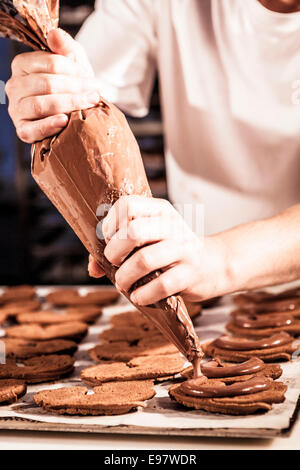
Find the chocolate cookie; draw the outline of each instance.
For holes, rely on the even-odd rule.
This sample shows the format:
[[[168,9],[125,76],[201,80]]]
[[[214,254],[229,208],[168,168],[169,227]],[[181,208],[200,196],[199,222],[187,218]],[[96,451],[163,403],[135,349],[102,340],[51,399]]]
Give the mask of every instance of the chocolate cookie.
[[[148,331],[153,330],[158,331],[154,325],[138,311],[136,309],[135,311],[131,311],[118,314],[115,315],[110,318],[110,323],[114,326],[118,328],[130,327],[141,328]]]
[[[232,317],[232,321],[226,325],[226,329],[235,335],[253,338],[262,338],[273,335],[278,332],[285,331],[292,335],[296,336],[300,334],[300,320],[295,319],[290,313],[273,314],[269,313],[270,314],[259,315],[241,314]]]
[[[170,355],[141,357],[133,359],[127,363],[122,362],[118,362],[107,364],[101,364],[87,368],[81,372],[81,380],[88,385],[93,386],[106,382],[117,381],[124,381],[146,379],[155,379],[159,378],[172,377],[183,370],[186,361],[182,359],[179,354]]]
[[[95,291],[90,292],[85,295],[81,295],[77,290],[73,289],[62,289],[51,292],[47,295],[46,299],[48,303],[58,307],[70,306],[89,305],[98,305],[103,306],[115,303],[118,299],[120,295],[116,289],[103,289]]]
[[[79,308],[74,308],[70,309],[66,312],[60,313],[56,311],[46,310],[36,311],[38,312],[25,313],[18,315],[16,319],[18,323],[22,324],[33,323],[41,325],[46,325],[68,323],[75,321],[76,322],[81,322],[90,323],[94,322],[97,318],[101,316],[102,310],[96,307],[89,307],[88,309],[84,308],[81,312]]]
[[[178,353],[177,348],[162,337],[156,336],[152,338],[144,338],[133,343],[126,342],[126,341],[110,343],[106,343],[96,346],[92,349],[89,352],[90,357],[97,362],[104,360],[122,361],[127,362],[136,357],[147,356],[167,355],[171,354]]]
[[[4,304],[8,302],[13,302],[30,300],[34,298],[36,294],[35,288],[30,286],[13,286],[15,287],[10,287],[5,290],[1,295],[0,293],[0,304]]]
[[[53,339],[70,339],[76,342],[81,341],[86,335],[88,330],[88,326],[84,323],[80,322],[73,322],[69,323],[65,323],[58,325],[43,326],[35,324],[30,324],[22,325],[11,327],[6,329],[6,336],[12,338],[19,338],[28,340],[41,341],[45,341]]]
[[[27,388],[25,382],[19,380],[7,379],[2,379],[0,382],[0,405],[7,405],[16,402],[20,398],[26,394]]]
[[[6,318],[10,317],[14,317],[19,314],[21,313],[25,313],[32,312],[38,310],[41,306],[41,305],[40,301],[36,300],[29,300],[25,301],[15,302],[10,302],[5,304],[1,307],[0,308],[0,314],[6,316]]]
[[[280,301],[276,302],[272,302],[261,304],[253,304],[250,306],[237,309],[231,312],[231,317],[234,318],[241,315],[246,314],[254,315],[279,314],[289,314],[296,319],[300,319],[300,307],[294,303],[287,303],[287,301]]]
[[[191,395],[194,387],[187,388],[185,382],[171,386],[169,390],[170,397],[186,407],[200,410],[204,410],[209,412],[233,415],[245,415],[252,414],[258,411],[263,412],[271,410],[274,403],[282,403],[285,399],[285,393],[288,387],[280,382],[275,382],[270,379],[262,378],[254,378],[240,384],[227,385],[223,382],[212,380],[207,380],[205,384],[201,389],[204,396],[199,396]],[[230,396],[233,391],[232,387],[243,387],[247,394],[238,394]],[[264,389],[253,393],[249,393],[250,388],[255,389],[254,382],[260,385],[257,390]],[[206,395],[213,395],[212,391],[224,396],[212,397]],[[262,385],[266,384],[265,389]],[[227,392],[229,396],[225,396]]]
[[[300,288],[292,288],[294,289],[289,289],[275,294],[270,292],[264,291],[251,291],[239,294],[233,296],[233,302],[237,305],[243,307],[248,304],[258,304],[264,302],[273,302],[279,300],[284,300],[294,298],[300,298]]]
[[[0,313],[0,326],[4,324],[6,321],[8,317],[9,316],[3,313]]]
[[[47,356],[43,356],[30,358],[22,361],[22,367],[14,359],[8,359],[6,365],[0,365],[0,379],[18,379],[23,380],[28,384],[41,383],[56,380],[69,374],[74,370],[74,363],[75,361],[72,357],[64,355],[51,355]]]
[[[267,338],[256,340],[248,340],[244,338],[238,337],[223,336],[207,343],[202,344],[203,350],[207,356],[220,359],[225,361],[238,362],[242,362],[252,357],[256,357],[266,362],[272,362],[278,360],[290,360],[293,353],[297,348],[294,344],[294,338],[287,333],[283,332]]]
[[[260,314],[261,313],[274,313],[278,312],[281,313],[288,312],[297,317],[300,317],[300,295],[299,297],[293,298],[274,301],[255,303],[247,303],[242,306],[238,311],[232,312],[233,314],[242,313]]]
[[[34,401],[38,406],[42,407],[46,410],[57,414],[80,415],[118,415],[127,413],[139,407],[146,407],[145,401],[155,397],[155,392],[152,381],[131,381],[129,382],[112,382],[103,384],[93,389],[93,394],[88,393],[88,389],[84,387],[73,387],[41,391],[34,396]]]
[[[13,358],[18,360],[27,359],[38,356],[47,355],[60,354],[69,355],[73,355],[77,350],[77,345],[74,341],[57,339],[46,341],[30,341],[21,339],[13,338],[2,338],[1,340],[5,345],[6,358]]]
[[[201,372],[207,377],[227,383],[242,382],[258,376],[270,377],[275,380],[279,378],[282,374],[282,369],[280,365],[272,364],[266,364],[261,360],[257,358],[251,358],[245,362],[237,364],[221,362],[220,360],[211,361],[201,365]],[[193,379],[193,367],[189,367],[180,373],[185,379]]]
[[[129,326],[129,327],[123,326],[125,327],[114,327],[110,329],[104,330],[99,336],[99,340],[112,343],[115,342],[125,341],[130,343],[138,341],[144,338],[154,338],[158,336],[162,337],[161,333],[157,330],[153,330],[147,331],[140,327],[133,327]]]

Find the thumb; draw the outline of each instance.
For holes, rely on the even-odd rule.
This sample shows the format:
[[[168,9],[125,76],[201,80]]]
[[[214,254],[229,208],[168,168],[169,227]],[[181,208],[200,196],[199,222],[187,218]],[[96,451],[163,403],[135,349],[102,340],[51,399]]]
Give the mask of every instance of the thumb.
[[[55,29],[50,31],[47,37],[47,41],[49,47],[53,53],[62,55],[70,58],[76,61],[78,53],[77,48],[78,50],[78,45],[74,39],[67,33],[61,29]]]
[[[54,29],[49,32],[47,39],[48,45],[52,52],[67,57],[80,65],[84,72],[84,75],[88,77],[93,77],[94,73],[84,50],[79,43],[72,38],[68,33],[61,29]]]

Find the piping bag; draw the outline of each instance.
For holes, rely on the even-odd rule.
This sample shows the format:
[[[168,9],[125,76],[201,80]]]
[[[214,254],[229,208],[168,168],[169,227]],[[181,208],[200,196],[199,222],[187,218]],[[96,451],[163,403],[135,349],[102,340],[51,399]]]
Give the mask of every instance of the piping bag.
[[[102,217],[97,215],[99,206],[112,205],[123,195],[142,195],[152,198],[138,145],[122,112],[102,98],[95,108],[70,113],[68,126],[57,135],[32,145],[32,176],[43,191],[56,207],[70,225],[90,254],[94,257],[110,280],[115,283],[116,268],[104,257],[105,241],[97,236],[96,230]],[[49,31],[58,27],[59,0],[6,0],[0,2],[0,35],[21,41],[36,50],[49,51],[46,38]],[[173,342],[184,356],[193,363],[196,376],[200,375],[200,360],[203,355],[198,338],[181,296],[172,296],[147,307],[136,306],[161,332],[169,341]],[[136,285],[142,285],[158,276],[160,272],[154,272],[139,281]]]

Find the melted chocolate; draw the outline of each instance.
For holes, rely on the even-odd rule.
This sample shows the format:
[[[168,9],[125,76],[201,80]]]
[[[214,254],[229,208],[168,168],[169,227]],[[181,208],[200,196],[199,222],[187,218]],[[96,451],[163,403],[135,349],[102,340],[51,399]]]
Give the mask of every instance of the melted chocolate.
[[[292,288],[294,289],[289,289],[276,294],[265,291],[248,292],[240,294],[235,297],[235,301],[240,304],[254,303],[257,304],[264,302],[271,302],[279,300],[287,300],[291,298],[298,298],[300,301],[300,288]]]
[[[263,302],[257,304],[249,303],[242,306],[242,310],[247,312],[260,314],[261,313],[268,313],[266,312],[275,313],[277,312],[282,313],[291,311],[300,310],[300,297],[296,298],[293,298],[285,300],[279,300],[275,301]]]
[[[186,395],[202,398],[234,397],[236,396],[252,394],[264,391],[270,388],[272,381],[271,379],[264,377],[255,377],[246,381],[227,385],[223,382],[211,384],[209,380],[206,381],[201,378],[189,380],[183,383],[180,388],[182,392]]]
[[[291,325],[294,321],[294,317],[286,313],[281,314],[274,314],[258,315],[260,316],[242,314],[234,316],[234,324],[238,326],[246,329],[250,328],[251,329],[256,329],[278,327],[282,327]]]
[[[258,340],[249,340],[242,338],[237,338],[229,336],[224,336],[217,338],[214,342],[215,346],[225,349],[235,351],[259,350],[263,349],[274,348],[290,343],[293,339],[288,333],[282,332],[269,337]]]
[[[264,362],[257,358],[252,358],[247,361],[239,364],[229,365],[214,361],[209,362],[201,365],[201,370],[204,375],[209,378],[222,378],[233,377],[252,374],[263,370],[265,366]]]

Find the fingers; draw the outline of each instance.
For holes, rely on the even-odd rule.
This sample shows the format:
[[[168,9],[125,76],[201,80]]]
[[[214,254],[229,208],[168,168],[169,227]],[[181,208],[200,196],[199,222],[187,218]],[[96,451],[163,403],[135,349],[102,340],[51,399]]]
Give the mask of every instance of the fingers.
[[[52,51],[54,53],[66,56],[71,56],[73,61],[76,57],[78,50],[79,44],[66,32],[59,28],[54,30],[50,31],[47,37],[47,41],[48,45]]]
[[[142,217],[153,217],[165,214],[176,213],[169,202],[165,200],[145,197],[141,196],[125,196],[120,198],[110,210],[108,214],[103,221],[102,226],[102,231],[107,243],[118,230],[119,230],[122,225],[125,226],[130,221]]]
[[[69,58],[60,55],[56,55],[49,52],[37,51],[39,52],[30,52],[17,55],[13,60],[12,65],[12,73],[13,77],[17,77],[34,73],[59,74],[74,76],[80,76],[88,78],[91,76],[87,75],[80,65]]]
[[[98,89],[98,82],[94,79],[78,77],[73,77],[66,75],[62,75],[34,73],[35,74],[26,75],[19,77],[18,82],[15,87],[12,79],[11,86],[14,86],[14,99],[16,102],[24,97],[24,90],[26,90],[26,97],[55,94],[82,94],[90,91],[94,91]]]
[[[62,55],[67,57],[76,62],[81,66],[83,70],[86,75],[92,77],[94,74],[91,66],[88,60],[85,52],[81,45],[76,41],[67,33],[61,29],[57,29],[49,32],[47,39],[48,44],[51,50],[56,54]]]
[[[24,142],[28,143],[32,143],[43,140],[44,138],[49,137],[58,133],[67,125],[68,121],[68,116],[63,114],[53,116],[43,119],[32,122],[24,122],[19,125],[16,129],[18,137]]]
[[[83,95],[79,94],[78,95],[70,94],[58,94],[28,97],[27,97],[18,102],[18,112],[22,117],[23,120],[35,120],[58,114],[67,114],[73,111],[78,110],[91,108],[98,104],[100,97],[98,92],[89,92]]]
[[[140,279],[158,269],[165,268],[178,262],[182,259],[182,249],[177,243],[167,240],[143,248],[132,255],[129,259],[125,261],[116,273],[116,282],[119,289],[125,292],[129,291],[132,285]]]
[[[120,230],[113,235],[106,247],[104,253],[107,259],[115,266],[120,266],[121,264],[134,249],[142,246],[168,238],[172,239],[172,237],[176,238],[176,234],[179,230],[176,217],[173,221],[168,217],[156,216],[158,217],[145,217],[132,220],[120,227]]]
[[[90,277],[99,278],[103,277],[105,274],[104,272],[98,264],[90,254],[89,259],[88,270]]]
[[[157,279],[155,279],[144,286],[140,287],[133,292],[130,297],[131,300],[134,304],[142,306],[150,305],[172,295],[178,294],[189,286],[191,282],[191,272],[188,266],[181,263],[161,274]]]

